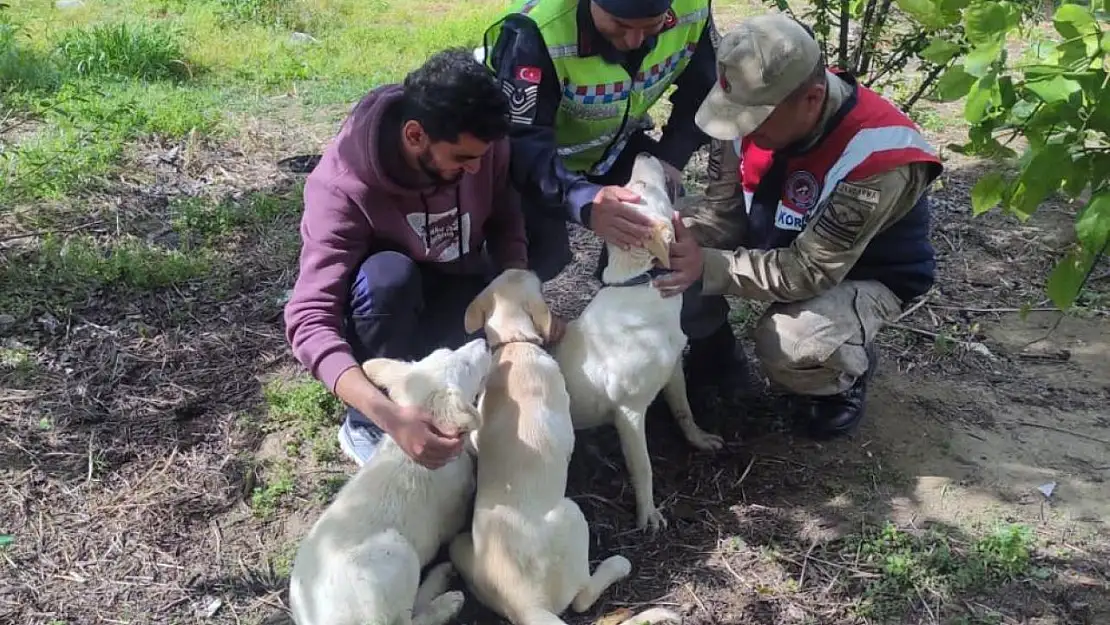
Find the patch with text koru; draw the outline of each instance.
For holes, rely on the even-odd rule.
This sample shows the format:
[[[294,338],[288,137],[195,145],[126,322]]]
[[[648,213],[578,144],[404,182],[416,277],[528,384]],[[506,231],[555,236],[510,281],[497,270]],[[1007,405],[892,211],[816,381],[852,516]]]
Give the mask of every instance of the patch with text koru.
[[[785,198],[791,202],[800,212],[807,212],[815,206],[820,194],[820,186],[815,176],[807,171],[799,170],[791,173],[786,182],[784,189]]]
[[[784,204],[780,203],[777,208],[775,219],[775,227],[781,230],[786,230],[799,232],[804,229],[806,221],[807,215]]]
[[[539,85],[542,77],[542,72],[539,68],[528,66],[522,66],[514,69],[512,80],[502,81],[502,89],[509,101],[509,113],[511,122],[515,124],[531,125],[535,119],[537,109]]]

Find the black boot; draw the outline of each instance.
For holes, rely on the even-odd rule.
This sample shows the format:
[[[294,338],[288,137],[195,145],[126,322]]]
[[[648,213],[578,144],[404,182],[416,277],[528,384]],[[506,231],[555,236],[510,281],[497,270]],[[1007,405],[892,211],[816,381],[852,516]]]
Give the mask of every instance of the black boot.
[[[688,387],[716,386],[722,389],[742,389],[747,387],[749,369],[746,356],[735,336],[730,324],[726,322],[709,337],[689,341],[689,350],[685,358],[684,371]]]
[[[878,353],[873,344],[866,348],[869,361],[868,369],[855,382],[850,388],[838,394],[829,396],[795,396],[790,398],[791,411],[796,417],[804,435],[813,440],[824,441],[854,434],[863,420],[868,386],[878,364]]]

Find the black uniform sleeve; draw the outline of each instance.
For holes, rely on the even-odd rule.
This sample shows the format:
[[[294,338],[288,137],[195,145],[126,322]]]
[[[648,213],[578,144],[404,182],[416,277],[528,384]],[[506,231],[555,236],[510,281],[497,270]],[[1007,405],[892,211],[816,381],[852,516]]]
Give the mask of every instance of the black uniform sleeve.
[[[501,25],[502,32],[489,54],[495,73],[511,103],[511,124],[510,136],[512,151],[511,173],[514,184],[527,202],[540,202],[547,211],[563,211],[574,222],[583,223],[582,208],[592,202],[600,186],[589,182],[584,175],[567,170],[556,150],[554,123],[561,96],[561,88],[548,52],[535,24],[524,16],[507,17]]]

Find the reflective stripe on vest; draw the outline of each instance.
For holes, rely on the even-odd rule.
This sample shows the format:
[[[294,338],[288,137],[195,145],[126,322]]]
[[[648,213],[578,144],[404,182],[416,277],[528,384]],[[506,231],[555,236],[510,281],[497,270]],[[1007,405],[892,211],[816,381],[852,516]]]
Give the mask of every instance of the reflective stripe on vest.
[[[864,179],[906,163],[917,161],[939,161],[936,151],[920,133],[912,121],[878,95],[862,87],[857,87],[858,101],[853,109],[813,151],[790,159],[775,212],[774,224],[777,229],[801,231],[809,220],[815,218],[813,211],[819,211],[841,182]],[[738,165],[747,212],[751,214],[753,199],[763,175],[771,165],[773,152],[761,149],[746,140],[740,143],[741,160]],[[789,182],[794,174],[811,176],[820,187],[815,199],[803,206],[789,200]]]
[[[562,88],[562,95],[554,123],[557,151],[568,170],[600,175],[607,172],[633,134],[654,125],[648,111],[685,68],[696,47],[709,16],[707,0],[676,0],[672,6],[673,24],[657,36],[655,45],[642,62],[640,70],[632,77],[618,64],[607,64],[600,55],[580,57],[578,46],[577,11],[578,0],[527,0],[514,10],[530,18],[538,27]],[[487,35],[491,48],[500,32],[500,20]]]

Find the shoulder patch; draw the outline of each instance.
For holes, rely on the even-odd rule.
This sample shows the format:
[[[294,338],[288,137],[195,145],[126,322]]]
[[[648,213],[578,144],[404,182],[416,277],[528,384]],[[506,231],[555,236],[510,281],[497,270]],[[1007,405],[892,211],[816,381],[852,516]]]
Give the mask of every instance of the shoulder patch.
[[[872,188],[846,182],[841,182],[836,189],[836,192],[864,203],[874,205],[878,205],[881,197],[879,190]]]
[[[519,79],[502,81],[501,87],[509,102],[509,114],[511,123],[525,125],[530,125],[534,122],[537,110],[538,94],[539,89],[538,80],[535,84]],[[521,74],[518,68],[516,75]]]
[[[514,69],[514,76],[517,81],[538,85],[541,81],[542,75],[542,71],[540,68],[532,66],[520,66]]]
[[[830,201],[825,204],[818,217],[813,224],[813,232],[826,241],[844,249],[851,248],[856,242],[865,221],[864,208],[854,203],[846,203]]]

